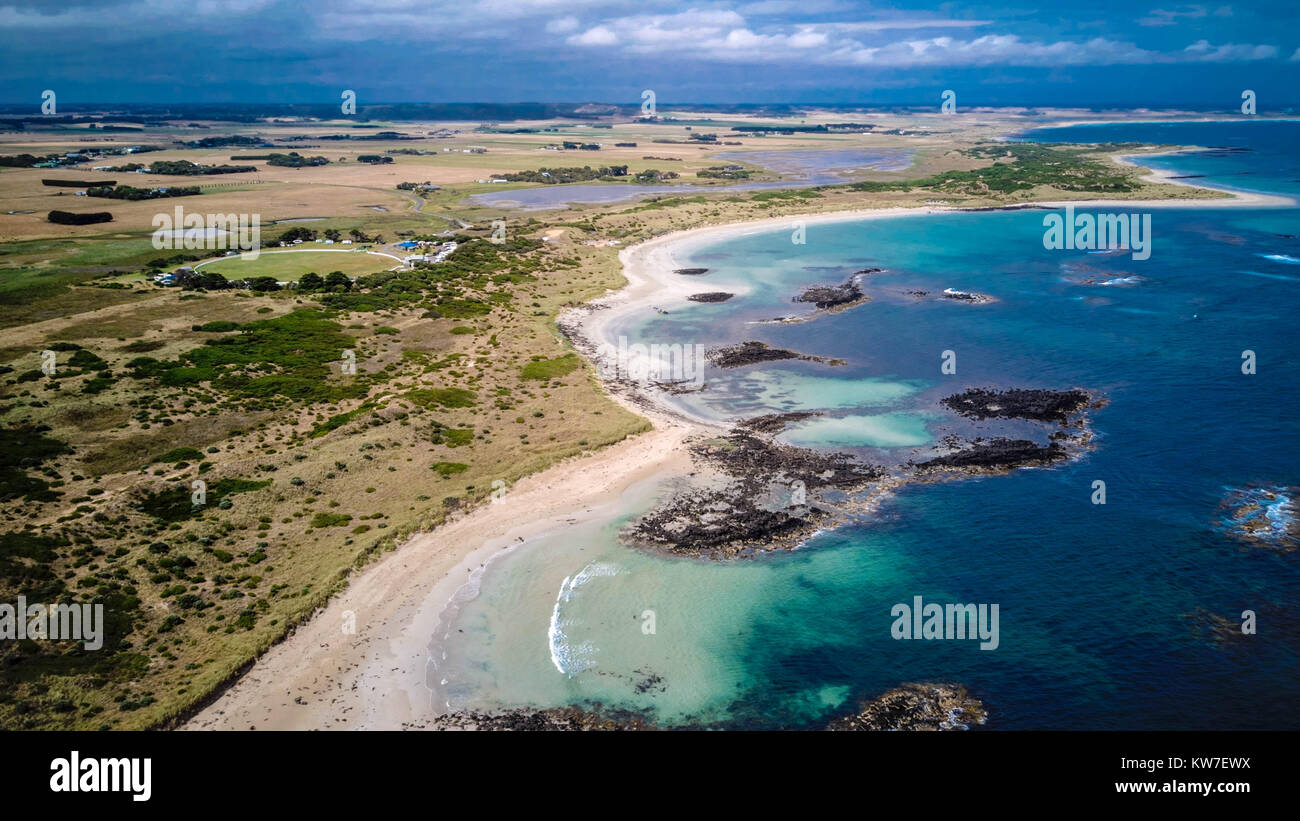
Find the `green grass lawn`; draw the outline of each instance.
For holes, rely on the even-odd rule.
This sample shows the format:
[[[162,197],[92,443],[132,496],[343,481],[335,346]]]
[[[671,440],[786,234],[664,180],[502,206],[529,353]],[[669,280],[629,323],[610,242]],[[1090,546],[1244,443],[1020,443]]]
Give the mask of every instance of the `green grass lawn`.
[[[238,255],[202,266],[201,271],[220,273],[230,279],[239,279],[256,276],[273,276],[279,281],[295,281],[308,272],[315,272],[322,276],[334,271],[340,271],[351,276],[378,272],[396,266],[398,262],[390,258],[359,252],[336,253],[323,251],[311,252],[276,253],[279,249],[266,249],[254,260],[244,260]]]

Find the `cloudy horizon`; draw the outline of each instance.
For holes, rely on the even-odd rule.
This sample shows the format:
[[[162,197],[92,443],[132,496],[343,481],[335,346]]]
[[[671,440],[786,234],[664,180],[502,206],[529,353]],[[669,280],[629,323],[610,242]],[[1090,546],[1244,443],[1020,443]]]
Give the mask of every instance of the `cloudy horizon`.
[[[1084,8],[1044,10],[1026,2],[923,5],[909,2],[870,4],[830,0],[684,3],[661,0],[482,0],[473,4],[420,0],[317,0],[306,7],[289,0],[68,0],[55,9],[34,0],[0,2],[6,104],[38,100],[42,89],[55,88],[64,102],[184,102],[323,103],[336,101],[339,89],[356,89],[359,103],[396,102],[639,101],[641,88],[654,88],[661,105],[676,102],[902,104],[930,101],[941,88],[957,89],[966,105],[1232,105],[1244,88],[1256,90],[1261,113],[1285,108],[1300,99],[1300,38],[1290,3],[1189,4],[1102,2]]]

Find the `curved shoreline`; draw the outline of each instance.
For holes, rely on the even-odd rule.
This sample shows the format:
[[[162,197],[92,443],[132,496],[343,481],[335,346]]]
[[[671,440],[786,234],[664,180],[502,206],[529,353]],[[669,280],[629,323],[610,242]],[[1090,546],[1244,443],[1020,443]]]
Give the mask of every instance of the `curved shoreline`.
[[[400,729],[428,716],[430,690],[425,684],[430,643],[458,594],[492,558],[525,541],[567,526],[566,519],[615,511],[623,494],[639,483],[681,475],[693,469],[686,443],[693,437],[718,431],[716,422],[686,417],[650,392],[620,383],[606,385],[617,400],[651,419],[656,427],[593,454],[577,457],[520,480],[498,504],[483,505],[430,532],[418,534],[359,574],[325,607],[253,663],[248,672],[182,726],[188,729]],[[797,219],[806,225],[971,211],[961,208],[924,206],[853,210],[774,217],[747,222],[710,225],[665,234],[623,249],[619,255],[627,286],[557,318],[579,336],[574,346],[616,342],[617,324],[635,313],[662,305],[690,306],[689,295],[698,291],[700,280],[672,273],[692,250],[724,239],[789,226]],[[982,210],[1024,210],[1078,205],[1090,208],[1199,208],[1295,206],[1295,201],[1281,196],[1210,189],[1230,196],[1215,199],[1035,201]],[[340,628],[347,612],[355,613],[356,635],[344,635]],[[1160,172],[1151,171],[1158,180],[1206,189],[1188,182],[1160,179]]]

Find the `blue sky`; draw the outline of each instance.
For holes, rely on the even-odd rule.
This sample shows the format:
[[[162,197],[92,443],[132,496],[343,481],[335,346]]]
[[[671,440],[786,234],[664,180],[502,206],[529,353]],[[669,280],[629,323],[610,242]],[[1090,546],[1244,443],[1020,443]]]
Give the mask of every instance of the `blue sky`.
[[[642,89],[654,89],[661,107],[675,102],[929,104],[950,87],[965,105],[1219,105],[1235,110],[1243,88],[1257,91],[1261,114],[1300,102],[1300,18],[1297,1],[1186,5],[1128,0],[1055,5],[1046,2],[922,4],[800,0],[688,2],[574,0],[137,0],[0,0],[0,100],[38,105],[42,89],[55,89],[61,102],[338,102],[341,89],[355,89],[359,101],[639,102]]]

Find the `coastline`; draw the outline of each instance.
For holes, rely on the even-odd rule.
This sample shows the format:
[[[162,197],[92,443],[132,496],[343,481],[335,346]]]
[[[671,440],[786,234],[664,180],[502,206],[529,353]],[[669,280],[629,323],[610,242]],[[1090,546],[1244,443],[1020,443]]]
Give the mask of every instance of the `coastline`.
[[[648,393],[622,384],[606,383],[617,400],[652,420],[655,428],[593,454],[577,457],[520,480],[498,504],[485,504],[432,531],[415,536],[352,578],[349,585],[311,618],[258,659],[244,675],[182,726],[187,729],[399,729],[425,717],[430,693],[425,680],[430,641],[459,593],[492,558],[524,541],[566,526],[566,519],[614,510],[623,494],[637,483],[680,475],[693,469],[685,443],[693,436],[717,432],[716,424],[686,417]],[[925,206],[851,210],[709,225],[665,234],[623,249],[619,255],[627,285],[558,318],[580,351],[602,343],[616,343],[617,323],[639,312],[665,305],[687,305],[686,296],[700,290],[698,281],[674,273],[693,249],[727,238],[789,226],[795,221],[818,224],[968,211],[973,209]],[[1213,189],[1228,197],[1196,200],[1080,200],[1036,201],[983,210],[1016,210],[1064,207],[1171,208],[1294,207],[1295,201],[1281,196]],[[341,626],[348,611],[356,614],[356,635],[344,635]],[[1153,169],[1146,179],[1201,188],[1207,187],[1167,178]],[[1129,157],[1150,155],[1114,155],[1117,162],[1136,166]]]
[[[430,638],[436,634],[443,612],[478,569],[512,546],[564,526],[574,516],[597,516],[616,508],[624,492],[639,482],[689,467],[683,442],[691,430],[685,423],[666,418],[657,421],[655,428],[588,456],[577,457],[517,482],[498,504],[485,504],[429,532],[417,535],[354,576],[350,584],[309,620],[259,658],[239,680],[184,724],[181,729],[401,729],[406,723],[426,716],[430,695],[425,680]],[[356,634],[346,635],[341,628],[349,611],[355,615]]]
[[[1055,122],[1050,125],[1036,126],[1031,130],[1048,130],[1056,128],[1087,126],[1165,124],[1188,123],[1229,123],[1252,122],[1283,122],[1300,121],[1300,117],[1286,116],[1243,116],[1232,118],[1220,116],[1192,117],[1181,117],[1171,118],[1163,117],[1147,119],[1126,119],[1108,120],[1104,119],[1074,120]]]

